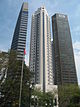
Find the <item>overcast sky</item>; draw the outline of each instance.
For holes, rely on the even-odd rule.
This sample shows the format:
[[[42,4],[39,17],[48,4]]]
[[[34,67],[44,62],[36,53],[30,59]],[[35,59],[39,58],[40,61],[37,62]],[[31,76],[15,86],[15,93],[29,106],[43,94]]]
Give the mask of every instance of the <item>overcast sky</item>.
[[[31,23],[31,17],[32,15],[37,9],[38,8],[43,5],[45,5],[46,9],[47,10],[50,17],[56,13],[62,13],[68,15],[68,17],[71,33],[72,40],[73,44],[74,52],[75,61],[77,72],[79,84],[80,84],[80,0],[0,0],[0,50],[4,51],[8,51],[8,49],[10,49],[11,44],[12,40],[15,27],[16,23],[21,7],[21,6],[24,1],[28,1],[29,5],[29,10],[28,27],[27,37],[26,48],[27,53],[26,58],[26,63],[29,64],[29,53],[30,39]],[[52,30],[52,25],[51,28]]]

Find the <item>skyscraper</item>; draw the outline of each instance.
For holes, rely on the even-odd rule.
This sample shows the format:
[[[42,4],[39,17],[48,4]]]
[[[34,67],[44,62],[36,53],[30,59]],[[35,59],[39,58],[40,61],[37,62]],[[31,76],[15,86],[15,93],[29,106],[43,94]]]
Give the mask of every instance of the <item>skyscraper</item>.
[[[26,37],[27,29],[28,13],[28,3],[23,3],[19,15],[15,29],[12,42],[11,49],[12,51],[11,51],[10,51],[8,59],[8,65],[9,65],[6,71],[6,75],[4,72],[5,75],[4,76],[6,77],[6,81],[7,85],[6,83],[5,86],[7,88],[2,87],[4,88],[0,89],[1,94],[5,96],[4,97],[3,100],[1,97],[0,102],[2,99],[2,106],[6,107],[11,106],[9,107],[13,106],[11,105],[19,107],[22,106],[28,106],[28,97],[27,93],[26,96],[24,95],[27,91],[26,88],[27,90],[27,86],[25,81],[27,81],[26,75],[25,71],[26,73],[27,69],[24,64],[24,69],[23,67],[24,61],[23,64],[22,62],[24,54],[24,51],[26,43]],[[17,61],[16,58],[16,54],[17,56]],[[5,79],[4,77],[4,79],[2,78],[4,81]],[[16,52],[13,51],[14,49]],[[25,96],[25,98],[22,97]],[[22,103],[25,102],[25,104]],[[1,102],[0,104],[1,106]]]
[[[32,16],[31,32],[30,50],[30,63],[29,68],[30,66],[30,71],[34,73],[33,81],[35,84],[39,84],[41,85],[41,89],[44,91],[46,91],[48,85],[52,85],[53,83],[53,75],[52,60],[51,44],[51,40],[50,25],[50,19],[46,10],[44,6],[41,7],[37,9],[39,10],[35,11],[35,12]]]
[[[15,29],[12,42],[11,49],[11,50],[15,50],[17,53],[17,58],[18,60],[22,60],[23,58],[24,51],[26,44],[26,36],[27,30],[28,16],[28,3],[23,3],[21,10],[19,14],[19,15]]]
[[[52,16],[52,22],[53,38],[53,57],[54,63],[53,61],[54,65],[54,80],[55,84],[59,85],[68,84],[77,84],[77,78],[75,65],[74,58],[72,43],[70,30],[68,20],[67,15],[61,14],[56,14]]]

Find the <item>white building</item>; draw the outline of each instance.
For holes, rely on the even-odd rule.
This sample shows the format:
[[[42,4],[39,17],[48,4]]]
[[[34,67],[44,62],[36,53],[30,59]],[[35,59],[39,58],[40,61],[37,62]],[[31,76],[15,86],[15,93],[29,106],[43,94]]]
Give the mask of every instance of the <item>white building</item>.
[[[35,12],[32,16],[31,30],[31,34],[30,49],[30,65],[29,63],[30,70],[34,75],[33,79],[32,80],[35,84],[39,84],[40,85],[42,90],[45,91],[47,91],[47,87],[50,85],[53,85],[53,73],[52,58],[51,42],[50,24],[50,17],[49,17],[47,12],[44,6],[41,7],[37,9],[39,10],[35,11]]]

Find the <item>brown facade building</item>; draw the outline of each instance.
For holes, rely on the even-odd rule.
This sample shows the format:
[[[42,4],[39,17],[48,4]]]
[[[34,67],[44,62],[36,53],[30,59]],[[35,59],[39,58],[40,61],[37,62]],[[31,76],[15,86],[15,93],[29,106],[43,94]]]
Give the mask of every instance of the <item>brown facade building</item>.
[[[54,72],[54,84],[58,85],[69,84],[77,84],[77,77],[75,65],[74,56],[72,44],[70,29],[68,21],[67,15],[60,14],[56,14],[52,16],[52,22],[53,38],[53,56]]]

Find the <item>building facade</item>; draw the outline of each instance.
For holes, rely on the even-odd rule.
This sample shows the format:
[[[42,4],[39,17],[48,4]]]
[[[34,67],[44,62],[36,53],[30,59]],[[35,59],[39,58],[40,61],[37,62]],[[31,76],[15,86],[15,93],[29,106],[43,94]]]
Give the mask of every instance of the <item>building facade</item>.
[[[77,84],[77,77],[75,65],[74,58],[72,43],[70,29],[68,21],[67,15],[61,14],[56,14],[52,16],[52,22],[53,38],[53,59],[54,63],[53,61],[54,67],[54,83],[58,85],[69,84]]]
[[[22,60],[23,59],[24,51],[24,50],[26,46],[26,38],[27,30],[28,16],[28,3],[25,2],[25,4],[24,2],[21,8],[21,10],[19,14],[19,15],[15,29],[12,42],[11,49],[12,50],[18,51],[17,52],[17,58],[18,60]]]
[[[37,9],[39,10],[35,11],[35,12],[32,16],[31,30],[31,34],[30,49],[30,65],[29,63],[30,70],[34,75],[33,79],[31,80],[36,84],[40,84],[43,91],[46,91],[46,89],[48,85],[52,85],[53,83],[53,74],[52,61],[52,57],[51,42],[50,24],[50,19],[46,10],[44,6],[41,7]]]

